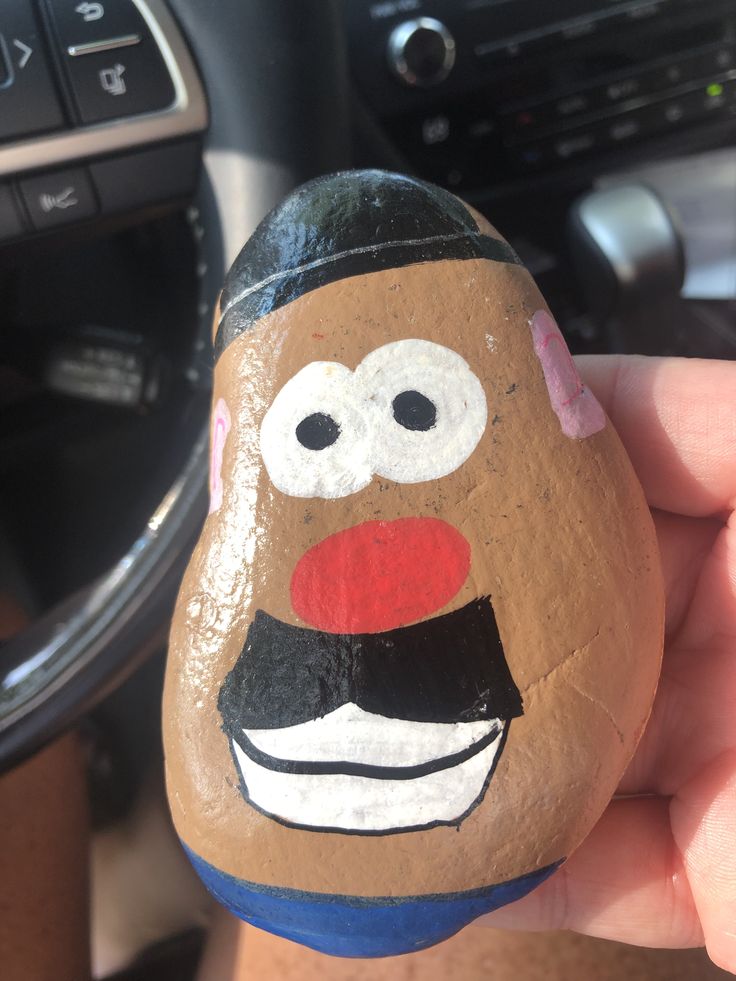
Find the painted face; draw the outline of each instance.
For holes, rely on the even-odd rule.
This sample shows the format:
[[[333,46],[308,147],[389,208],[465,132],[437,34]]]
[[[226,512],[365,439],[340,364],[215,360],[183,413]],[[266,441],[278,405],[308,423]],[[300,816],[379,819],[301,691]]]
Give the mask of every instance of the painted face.
[[[244,796],[266,814],[291,826],[359,833],[383,833],[457,822],[478,803],[503,746],[509,721],[522,713],[521,698],[507,668],[489,596],[476,596],[460,608],[441,614],[466,584],[472,565],[472,545],[457,527],[425,509],[422,513],[360,521],[333,532],[296,555],[287,585],[292,614],[300,623],[283,622],[264,609],[257,610],[241,655],[220,690],[219,707],[241,778]],[[260,423],[260,454],[271,484],[284,496],[319,501],[328,514],[329,502],[364,493],[376,479],[402,486],[446,479],[470,459],[487,427],[487,402],[481,383],[461,355],[436,342],[414,338],[385,343],[368,353],[353,370],[334,361],[312,361],[294,374],[279,391]]]
[[[173,626],[165,696],[167,776],[174,821],[197,869],[221,901],[248,920],[330,952],[369,955],[419,948],[448,935],[480,913],[517,898],[547,876],[588,831],[614,790],[649,711],[659,663],[661,588],[649,515],[620,445],[593,397],[581,384],[561,336],[527,272],[513,262],[476,256],[420,262],[327,281],[257,319],[226,346],[216,367],[212,437],[212,509],[184,581]]]

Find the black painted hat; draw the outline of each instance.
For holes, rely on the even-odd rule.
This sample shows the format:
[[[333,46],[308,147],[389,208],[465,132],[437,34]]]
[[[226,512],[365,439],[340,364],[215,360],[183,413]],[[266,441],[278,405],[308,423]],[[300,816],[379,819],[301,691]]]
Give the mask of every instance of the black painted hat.
[[[518,264],[518,257],[506,242],[481,233],[470,212],[450,192],[415,178],[377,170],[345,171],[315,179],[301,186],[265,217],[235,260],[227,276],[221,298],[221,316],[215,339],[216,357],[257,319],[311,291],[338,279],[429,261],[482,258]]]

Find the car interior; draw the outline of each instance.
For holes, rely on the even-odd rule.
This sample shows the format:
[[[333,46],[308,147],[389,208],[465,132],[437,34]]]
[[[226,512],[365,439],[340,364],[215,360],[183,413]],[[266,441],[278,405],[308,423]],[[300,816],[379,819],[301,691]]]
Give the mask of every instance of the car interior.
[[[181,854],[166,811],[159,716],[168,627],[177,587],[206,510],[212,317],[226,270],[260,219],[302,180],[349,167],[375,167],[415,175],[449,189],[484,214],[510,242],[541,287],[574,353],[626,353],[731,359],[736,356],[736,5],[730,0],[198,0],[1,0],[0,38],[0,610],[11,609],[0,653],[0,768],[8,772],[72,727],[83,737],[91,807],[91,940],[94,978],[194,978],[212,905]]]

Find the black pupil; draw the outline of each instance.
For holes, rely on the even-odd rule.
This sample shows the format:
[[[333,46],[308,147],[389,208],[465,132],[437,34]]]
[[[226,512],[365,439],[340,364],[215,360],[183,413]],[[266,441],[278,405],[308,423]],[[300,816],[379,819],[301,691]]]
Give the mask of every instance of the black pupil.
[[[298,440],[305,448],[317,451],[322,450],[336,442],[340,433],[340,427],[330,416],[322,413],[313,413],[301,421],[296,428],[296,436]]]
[[[436,423],[437,412],[434,403],[420,393],[412,390],[403,392],[396,396],[392,403],[394,418],[398,424],[408,430],[425,432],[434,427]]]

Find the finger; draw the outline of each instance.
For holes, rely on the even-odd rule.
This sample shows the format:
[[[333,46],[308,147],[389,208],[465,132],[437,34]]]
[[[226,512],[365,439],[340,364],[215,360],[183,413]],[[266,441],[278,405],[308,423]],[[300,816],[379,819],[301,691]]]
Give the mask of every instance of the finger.
[[[665,655],[660,682],[652,714],[639,747],[622,783],[622,790],[630,792],[653,792],[666,795],[674,794],[725,751],[736,748],[736,546],[736,520],[721,530],[705,561],[683,620]]]
[[[703,565],[689,609],[678,635],[678,643],[691,647],[704,647],[720,640],[736,642],[736,514],[732,514],[726,526],[721,529]]]
[[[736,363],[687,359],[614,356],[586,356],[577,359],[582,376],[602,403],[624,443],[651,505],[661,509],[692,516],[713,515],[733,508],[736,501]]]
[[[669,801],[663,798],[632,798],[613,801],[588,838],[560,870],[527,897],[482,918],[484,925],[503,928],[533,930],[570,929],[593,936],[618,940],[637,945],[660,947],[686,947],[702,945],[703,939],[696,909],[681,857],[674,844],[669,819]]]
[[[709,518],[692,518],[656,510],[652,513],[658,540],[666,595],[666,614],[665,631],[668,638],[673,637],[683,624],[693,598],[701,570],[723,525],[720,520]]]
[[[714,962],[728,971],[736,972],[736,753],[732,750],[722,755],[681,790],[671,804],[671,817],[674,839],[681,853],[709,955]]]

